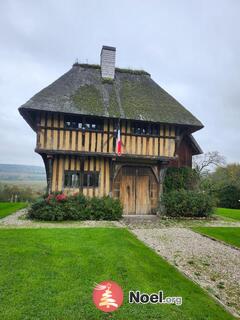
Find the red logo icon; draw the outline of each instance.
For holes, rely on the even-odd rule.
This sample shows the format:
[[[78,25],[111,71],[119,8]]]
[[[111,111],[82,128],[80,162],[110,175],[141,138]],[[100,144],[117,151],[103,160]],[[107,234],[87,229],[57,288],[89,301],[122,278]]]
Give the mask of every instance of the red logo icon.
[[[96,307],[102,311],[105,312],[112,312],[116,310],[122,305],[123,301],[123,291],[121,287],[115,282],[108,280],[110,281],[104,281],[96,285],[93,291],[93,301]]]

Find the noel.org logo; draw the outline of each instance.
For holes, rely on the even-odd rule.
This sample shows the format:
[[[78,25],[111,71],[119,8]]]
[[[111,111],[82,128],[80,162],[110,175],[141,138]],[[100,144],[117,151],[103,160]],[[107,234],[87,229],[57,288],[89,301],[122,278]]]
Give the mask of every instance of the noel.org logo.
[[[96,285],[93,291],[93,299],[95,306],[99,309],[104,312],[112,312],[116,310],[122,305],[123,299],[123,291],[121,287],[116,283],[112,281],[108,280],[110,281],[104,281]]]
[[[93,292],[93,299],[95,306],[99,309],[104,312],[112,312],[118,309],[122,305],[123,301],[123,291],[121,287],[115,282],[108,280],[95,285]],[[170,296],[164,297],[164,294],[162,290],[158,291],[158,293],[150,293],[152,294],[145,293],[141,293],[139,290],[135,291],[130,290],[128,296],[128,303],[131,304],[172,304],[178,306],[182,305],[182,296]]]

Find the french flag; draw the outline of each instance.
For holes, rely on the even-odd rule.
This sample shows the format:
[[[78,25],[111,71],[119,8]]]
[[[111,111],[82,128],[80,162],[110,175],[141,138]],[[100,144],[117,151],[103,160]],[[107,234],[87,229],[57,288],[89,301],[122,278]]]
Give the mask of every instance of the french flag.
[[[117,132],[117,142],[116,146],[117,148],[117,152],[118,156],[121,156],[121,149],[122,145],[121,142],[121,138],[120,127]]]

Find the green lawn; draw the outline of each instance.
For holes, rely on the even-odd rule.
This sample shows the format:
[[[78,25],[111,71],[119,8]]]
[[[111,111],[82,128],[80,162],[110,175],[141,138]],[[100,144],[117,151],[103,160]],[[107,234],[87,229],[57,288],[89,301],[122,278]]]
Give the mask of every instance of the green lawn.
[[[27,206],[27,204],[25,203],[20,202],[16,203],[6,202],[0,202],[0,219],[5,217]]]
[[[215,210],[215,214],[219,216],[225,217],[240,221],[240,209],[236,209],[220,208],[216,208]]]
[[[120,284],[124,291],[124,303],[119,310],[112,313],[112,319],[144,319],[209,320],[234,319],[228,313],[199,287],[183,276],[175,269],[139,241],[127,229],[108,228],[62,229],[0,229],[0,309],[1,319],[44,319],[73,320],[80,319],[84,320],[109,319],[109,314],[103,313],[92,304],[92,289],[95,282],[99,283],[104,280],[113,280]],[[127,303],[129,289],[150,293],[162,290],[166,296],[183,296],[183,306],[151,304],[140,305]]]
[[[238,227],[194,227],[196,228],[192,228],[192,230],[209,236],[218,240],[221,240],[232,245],[237,246],[235,247],[240,247],[240,228]]]

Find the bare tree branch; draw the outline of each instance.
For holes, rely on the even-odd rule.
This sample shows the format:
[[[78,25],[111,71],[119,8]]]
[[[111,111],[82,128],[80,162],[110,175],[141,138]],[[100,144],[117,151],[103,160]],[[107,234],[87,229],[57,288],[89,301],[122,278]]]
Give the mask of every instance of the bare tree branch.
[[[226,163],[225,157],[221,155],[220,154],[218,151],[211,151],[213,152],[208,152],[204,154],[196,156],[193,159],[193,167],[199,174],[200,175],[204,175],[209,173],[209,170],[210,172],[212,168],[217,167],[224,166]]]

